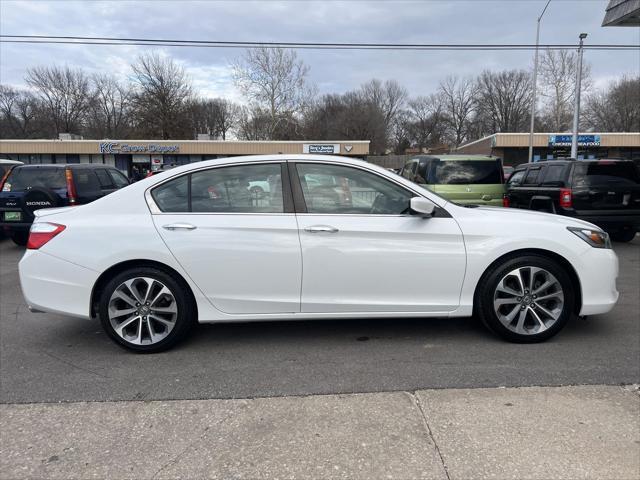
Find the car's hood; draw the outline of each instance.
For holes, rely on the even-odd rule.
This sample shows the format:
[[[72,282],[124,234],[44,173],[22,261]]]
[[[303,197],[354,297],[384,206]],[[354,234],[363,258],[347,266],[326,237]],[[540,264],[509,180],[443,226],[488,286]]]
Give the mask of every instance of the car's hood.
[[[537,222],[546,221],[567,226],[585,227],[597,230],[603,230],[591,223],[571,217],[536,211],[511,208],[484,206],[471,208],[471,210],[484,214],[505,219],[522,220],[530,219]]]

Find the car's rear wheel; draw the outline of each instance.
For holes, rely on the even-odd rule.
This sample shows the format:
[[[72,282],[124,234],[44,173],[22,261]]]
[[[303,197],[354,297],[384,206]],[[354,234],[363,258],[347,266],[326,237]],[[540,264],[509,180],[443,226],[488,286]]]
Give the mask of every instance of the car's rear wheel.
[[[509,259],[494,266],[483,276],[476,298],[477,312],[484,324],[493,332],[510,341],[521,343],[531,343],[543,341],[558,333],[566,324],[573,313],[575,296],[574,289],[570,276],[560,264],[546,257],[537,255],[527,255]]]
[[[17,231],[10,231],[9,235],[12,241],[17,245],[22,246],[26,246],[28,242],[29,235],[29,231],[27,230],[24,231],[21,230]]]
[[[628,242],[632,241],[635,237],[636,233],[635,229],[629,229],[625,230],[621,230],[616,232],[611,232],[610,236],[613,241],[620,242]]]
[[[103,289],[99,301],[99,310],[101,323],[106,332],[116,343],[129,350],[142,353],[150,353],[162,351],[172,347],[186,336],[195,321],[195,308],[186,287],[163,271],[155,268],[143,267],[125,271],[117,275],[108,282]]]

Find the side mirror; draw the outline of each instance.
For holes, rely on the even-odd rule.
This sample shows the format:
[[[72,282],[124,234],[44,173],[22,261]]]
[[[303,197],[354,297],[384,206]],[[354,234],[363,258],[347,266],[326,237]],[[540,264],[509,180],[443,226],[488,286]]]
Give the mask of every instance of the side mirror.
[[[436,207],[434,203],[427,199],[422,197],[414,197],[410,199],[410,209],[412,213],[425,217],[431,217]]]

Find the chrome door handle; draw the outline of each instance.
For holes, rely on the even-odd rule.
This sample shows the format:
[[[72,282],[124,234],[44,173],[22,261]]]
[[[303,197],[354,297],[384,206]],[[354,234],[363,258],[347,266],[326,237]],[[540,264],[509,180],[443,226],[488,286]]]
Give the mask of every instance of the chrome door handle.
[[[335,233],[339,231],[338,229],[332,226],[326,225],[313,225],[315,226],[311,226],[304,228],[305,231],[311,233]]]
[[[163,227],[164,229],[173,231],[176,230],[193,230],[197,228],[197,227],[191,224],[185,223],[173,223],[175,224],[164,225]]]

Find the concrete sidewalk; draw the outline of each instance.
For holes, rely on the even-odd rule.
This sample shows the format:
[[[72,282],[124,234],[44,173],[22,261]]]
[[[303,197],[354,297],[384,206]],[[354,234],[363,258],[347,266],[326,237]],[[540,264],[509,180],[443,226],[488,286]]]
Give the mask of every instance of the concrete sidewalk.
[[[302,478],[422,478],[445,479],[489,478],[548,478],[640,479],[640,397],[635,389],[609,386],[450,390],[228,400],[0,405],[0,477],[4,479],[33,478]]]

